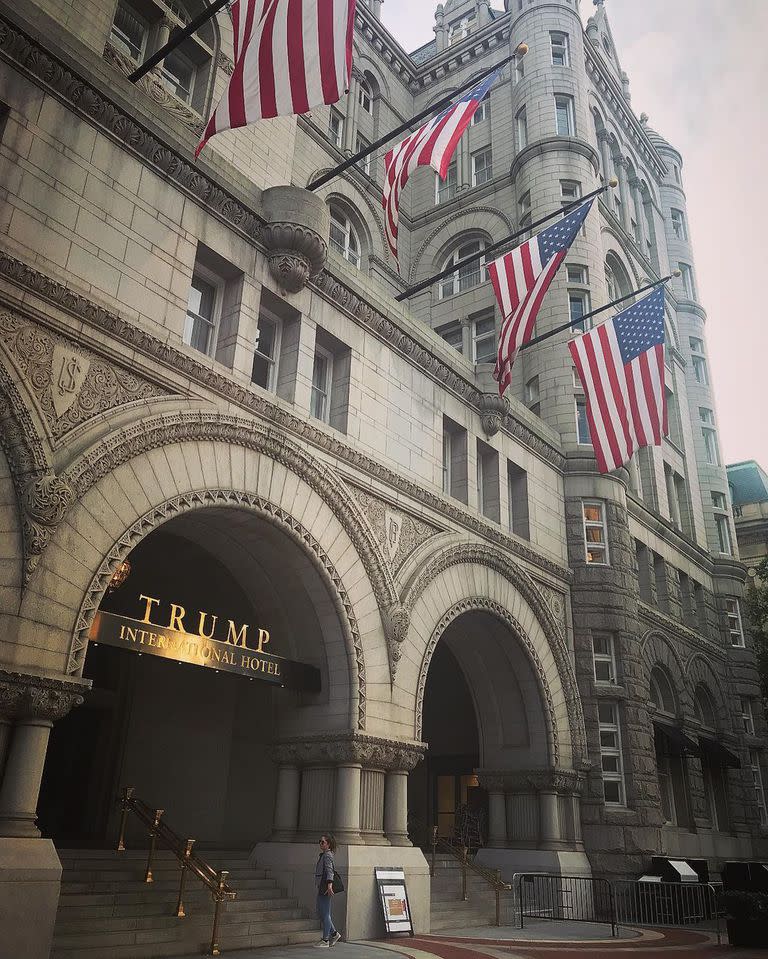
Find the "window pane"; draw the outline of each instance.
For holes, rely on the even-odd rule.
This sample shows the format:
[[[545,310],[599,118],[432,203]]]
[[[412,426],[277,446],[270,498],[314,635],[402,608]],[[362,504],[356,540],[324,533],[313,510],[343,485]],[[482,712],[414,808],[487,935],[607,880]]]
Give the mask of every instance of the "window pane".
[[[602,523],[602,509],[599,505],[585,504],[584,507],[584,516],[587,521],[592,522]]]
[[[598,703],[598,719],[601,724],[610,725],[615,725],[615,708],[612,703]],[[607,743],[602,743],[602,745],[607,745]]]
[[[597,660],[594,665],[595,679],[600,682],[610,682],[612,679],[612,671],[610,662],[607,661]]]
[[[138,61],[142,59],[146,41],[148,26],[134,11],[120,3],[117,8],[110,38],[114,44],[132,59]]]
[[[165,87],[182,100],[187,103],[191,100],[195,69],[191,61],[179,51],[177,50],[168,54],[163,62],[161,73]]]
[[[189,311],[208,319],[212,319],[215,296],[215,290],[213,286],[195,276],[193,277],[189,296],[188,307]]]
[[[609,803],[622,804],[621,786],[620,782],[610,781],[603,781],[605,802]]]

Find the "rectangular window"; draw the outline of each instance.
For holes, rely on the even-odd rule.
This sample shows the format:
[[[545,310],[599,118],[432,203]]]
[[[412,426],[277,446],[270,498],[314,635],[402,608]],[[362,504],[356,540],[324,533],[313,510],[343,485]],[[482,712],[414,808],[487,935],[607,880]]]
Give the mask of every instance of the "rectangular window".
[[[329,138],[334,145],[339,149],[343,148],[344,126],[344,118],[340,112],[331,107],[329,122]]]
[[[596,682],[616,684],[616,670],[614,654],[614,644],[613,637],[608,634],[597,634],[592,636],[594,676]]]
[[[530,192],[527,192],[521,196],[518,204],[519,228],[523,229],[531,224],[531,197]]]
[[[715,522],[718,540],[719,552],[732,556],[733,552],[728,519],[726,515],[714,514]]]
[[[575,132],[574,105],[573,97],[565,95],[555,95],[556,124],[556,131],[559,136],[573,136]]]
[[[766,811],[766,807],[765,794],[760,759],[760,753],[756,750],[749,750],[750,769],[754,787],[755,801],[759,812],[760,824],[764,826],[768,824],[768,815]]]
[[[257,339],[255,345],[251,377],[251,382],[267,390],[274,392],[277,386],[278,366],[278,361],[280,346],[280,326],[277,320],[262,310],[258,318]]]
[[[550,32],[552,64],[558,66],[569,67],[569,39],[568,34],[559,32]]]
[[[310,412],[313,417],[324,422],[329,423],[333,364],[333,355],[322,347],[316,344],[313,363],[312,386]]]
[[[528,407],[536,416],[540,416],[540,400],[539,377],[535,376],[527,381],[525,385],[525,402]]]
[[[149,30],[149,24],[129,6],[121,1],[117,8],[111,30],[110,41],[114,47],[137,63],[142,62],[145,55]]]
[[[704,441],[706,458],[706,462],[711,465],[720,466],[720,460],[715,424],[714,411],[706,408],[699,408],[700,420],[702,424],[702,434]]]
[[[468,500],[467,438],[467,431],[462,427],[447,417],[443,415],[443,491],[447,494],[466,504]]]
[[[684,213],[680,210],[676,209],[671,209],[671,218],[673,230],[676,237],[681,240],[686,241],[688,240],[688,236],[685,221]]]
[[[449,44],[454,44],[467,37],[476,25],[476,18],[474,13],[465,16],[449,25]]]
[[[523,150],[527,146],[528,140],[527,112],[524,106],[516,115],[516,122],[517,144],[518,152]]]
[[[583,333],[589,328],[589,321],[582,318],[590,311],[589,294],[584,292],[579,292],[569,291],[569,316],[571,324],[571,331]]]
[[[592,445],[588,419],[587,416],[587,406],[586,399],[582,398],[577,398],[575,402],[576,416],[577,442],[580,445]]]
[[[599,731],[604,800],[606,805],[626,805],[619,712],[617,703],[599,702],[598,707]]]
[[[435,332],[459,353],[463,353],[463,333],[460,321],[453,321],[435,329]]]
[[[680,280],[685,296],[691,299],[695,297],[695,289],[693,279],[693,272],[691,266],[683,263],[678,263],[678,268],[681,272],[681,276]]]
[[[731,646],[736,647],[744,647],[745,643],[739,601],[734,598],[726,598],[724,603],[725,607]]]
[[[498,523],[500,519],[499,459],[497,451],[478,439],[477,444],[477,475],[478,509],[486,517]]]
[[[580,182],[575,181],[560,180],[561,192],[561,200],[563,206],[574,202],[580,198],[582,194]]]
[[[438,204],[445,202],[451,199],[456,195],[458,187],[457,164],[455,158],[450,164],[447,171],[446,179],[442,180],[437,172],[435,175],[435,203]]]
[[[680,570],[679,577],[682,617],[684,623],[693,629],[696,624],[696,616],[693,599],[692,584],[688,575]]]
[[[607,533],[604,502],[583,502],[583,513],[585,548],[585,556],[587,564],[596,565],[609,565]]]
[[[528,492],[527,472],[511,461],[507,461],[507,490],[509,521],[509,527],[513,533],[525,539],[530,539]]]
[[[472,155],[472,180],[473,186],[478,186],[491,180],[493,175],[492,170],[492,155],[490,147]]]
[[[744,732],[749,735],[754,735],[755,731],[754,720],[751,700],[743,696],[739,698],[741,724]]]
[[[667,495],[668,499],[669,517],[673,525],[681,530],[681,520],[674,479],[674,472],[670,464],[664,463],[664,472]]]
[[[709,385],[707,362],[705,358],[697,355],[692,355],[692,364],[695,380],[700,384],[705,385]]]
[[[162,62],[160,69],[160,73],[164,86],[175,96],[188,105],[192,102],[196,72],[195,64],[181,50],[177,49],[168,54]]]
[[[494,363],[497,355],[497,339],[495,323],[495,316],[493,312],[472,318],[472,353],[474,363]]]
[[[485,120],[490,118],[490,90],[480,102],[472,118],[471,125],[473,126],[478,124]]]
[[[357,134],[356,141],[355,152],[360,153],[361,151],[370,147],[370,143],[366,138],[359,134]],[[371,170],[371,154],[369,154],[357,163],[366,175],[370,176]]]
[[[183,338],[183,342],[207,356],[214,355],[220,296],[214,277],[206,271],[204,273],[198,266],[193,276],[189,294],[187,311]]]
[[[588,269],[584,266],[570,264],[566,266],[567,278],[569,284],[573,284],[588,285]]]

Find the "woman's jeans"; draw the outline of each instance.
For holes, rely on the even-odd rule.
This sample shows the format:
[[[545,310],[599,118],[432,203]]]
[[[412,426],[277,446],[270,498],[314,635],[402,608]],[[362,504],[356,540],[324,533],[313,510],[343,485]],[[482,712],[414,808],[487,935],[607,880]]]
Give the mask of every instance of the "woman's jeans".
[[[323,940],[328,941],[336,932],[331,916],[332,895],[317,894],[317,909],[322,922],[322,936]]]

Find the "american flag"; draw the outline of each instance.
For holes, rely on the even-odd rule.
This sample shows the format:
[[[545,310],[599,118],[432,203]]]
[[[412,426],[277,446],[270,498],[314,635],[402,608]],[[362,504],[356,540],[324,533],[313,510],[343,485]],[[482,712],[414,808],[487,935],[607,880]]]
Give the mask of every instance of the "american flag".
[[[531,338],[535,322],[544,297],[552,281],[591,208],[593,200],[588,200],[562,219],[488,265],[488,270],[503,319],[499,340],[498,353],[494,377],[498,381],[500,396],[504,394],[511,381],[512,366],[520,347]]]
[[[455,148],[481,102],[499,75],[497,69],[458,101],[429,121],[387,153],[385,157],[385,180],[383,190],[383,205],[385,212],[385,233],[392,254],[397,261],[397,247],[400,195],[414,170],[420,165],[431,165],[441,178],[445,180]]]
[[[628,461],[638,448],[660,444],[668,432],[665,380],[664,344],[665,340],[664,313],[665,299],[663,286],[611,319],[568,344],[586,395],[588,424],[600,472],[604,473],[618,468]]]
[[[356,0],[235,0],[230,9],[233,23],[235,66],[221,101],[209,120],[195,154],[199,154],[211,136],[224,130],[238,128],[267,118],[308,112],[314,106],[335,103],[347,92],[351,70],[354,17]]]

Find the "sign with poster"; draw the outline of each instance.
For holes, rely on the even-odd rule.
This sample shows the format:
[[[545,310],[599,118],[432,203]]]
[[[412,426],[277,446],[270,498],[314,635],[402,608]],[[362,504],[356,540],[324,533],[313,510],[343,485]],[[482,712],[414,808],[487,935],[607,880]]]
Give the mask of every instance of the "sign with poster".
[[[378,886],[386,933],[403,932],[413,935],[413,926],[405,879],[404,870],[400,867],[375,867],[375,878]]]

